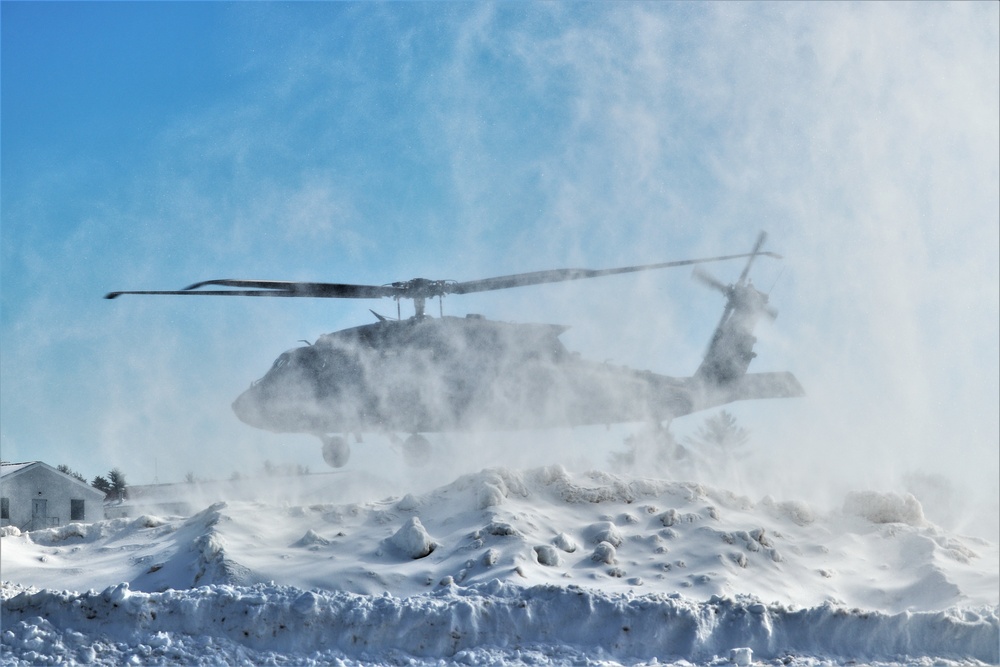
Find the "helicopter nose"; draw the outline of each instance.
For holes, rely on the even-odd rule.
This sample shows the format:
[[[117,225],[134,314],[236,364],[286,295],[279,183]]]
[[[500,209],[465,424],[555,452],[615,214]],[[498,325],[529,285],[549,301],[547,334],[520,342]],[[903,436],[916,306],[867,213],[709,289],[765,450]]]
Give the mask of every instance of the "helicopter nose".
[[[260,393],[258,387],[254,385],[239,395],[233,403],[232,408],[237,417],[246,424],[259,428],[264,428],[264,421],[262,411],[262,403]]]

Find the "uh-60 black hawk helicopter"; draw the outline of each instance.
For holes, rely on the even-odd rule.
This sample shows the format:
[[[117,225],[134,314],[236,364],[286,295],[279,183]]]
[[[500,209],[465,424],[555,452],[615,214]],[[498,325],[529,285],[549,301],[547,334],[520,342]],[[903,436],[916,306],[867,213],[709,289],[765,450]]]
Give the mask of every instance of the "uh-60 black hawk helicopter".
[[[416,313],[408,319],[391,319],[373,312],[378,322],[322,335],[315,342],[281,353],[269,371],[233,402],[234,413],[245,423],[268,431],[316,434],[323,442],[323,457],[333,468],[345,465],[350,453],[347,435],[373,432],[410,434],[402,448],[410,464],[427,462],[432,448],[423,433],[455,431],[528,429],[647,421],[657,424],[691,413],[738,400],[795,397],[805,394],[797,379],[789,372],[746,373],[755,355],[753,329],[760,316],[776,317],[766,294],[758,291],[746,277],[757,256],[781,257],[761,250],[766,236],[762,231],[751,253],[600,270],[557,269],[468,281],[416,279],[379,286],[329,283],[226,279],[200,282],[178,291],[123,291],[107,293],[108,300],[126,294],[347,298],[387,298],[413,300]],[[737,281],[729,286],[696,269],[694,276],[722,293],[727,301],[701,365],[691,377],[677,378],[585,360],[565,348],[558,338],[567,326],[490,321],[478,315],[429,317],[425,312],[426,299],[735,259],[749,258]]]

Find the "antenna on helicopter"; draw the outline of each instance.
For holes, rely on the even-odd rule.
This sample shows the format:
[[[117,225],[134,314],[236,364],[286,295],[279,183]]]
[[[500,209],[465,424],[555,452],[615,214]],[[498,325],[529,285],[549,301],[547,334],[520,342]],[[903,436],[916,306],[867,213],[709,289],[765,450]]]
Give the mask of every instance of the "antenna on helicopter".
[[[765,293],[770,296],[784,272],[785,268],[783,265],[782,267],[769,289]]]

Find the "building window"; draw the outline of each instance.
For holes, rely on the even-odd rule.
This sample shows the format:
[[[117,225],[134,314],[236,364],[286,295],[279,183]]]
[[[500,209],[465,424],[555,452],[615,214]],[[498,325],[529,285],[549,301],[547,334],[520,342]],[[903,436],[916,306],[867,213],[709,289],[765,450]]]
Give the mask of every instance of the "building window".
[[[0,519],[8,519],[8,521],[10,517],[9,510],[9,498],[5,497],[0,498]]]
[[[71,499],[71,521],[81,521],[85,520],[84,500],[80,499]]]

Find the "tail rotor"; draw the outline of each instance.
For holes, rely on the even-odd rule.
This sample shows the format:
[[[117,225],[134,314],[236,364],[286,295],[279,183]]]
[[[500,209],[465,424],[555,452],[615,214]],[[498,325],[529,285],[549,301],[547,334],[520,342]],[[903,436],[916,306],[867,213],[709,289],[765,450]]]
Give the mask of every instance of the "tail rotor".
[[[727,299],[726,308],[720,326],[736,306],[736,301],[750,296],[748,288],[753,291],[755,304],[759,310],[773,320],[777,317],[778,311],[767,304],[767,294],[757,291],[752,285],[752,280],[748,286],[748,277],[750,269],[757,256],[764,255],[779,259],[783,259],[781,255],[771,252],[760,252],[767,237],[766,232],[761,231],[750,254],[749,258],[736,283],[727,285],[699,267],[694,269],[692,277],[705,285],[722,293]]]
[[[761,231],[758,236],[757,240],[751,253],[746,265],[740,275],[738,282],[740,284],[744,283],[755,258],[756,258],[767,237],[766,232]]]

